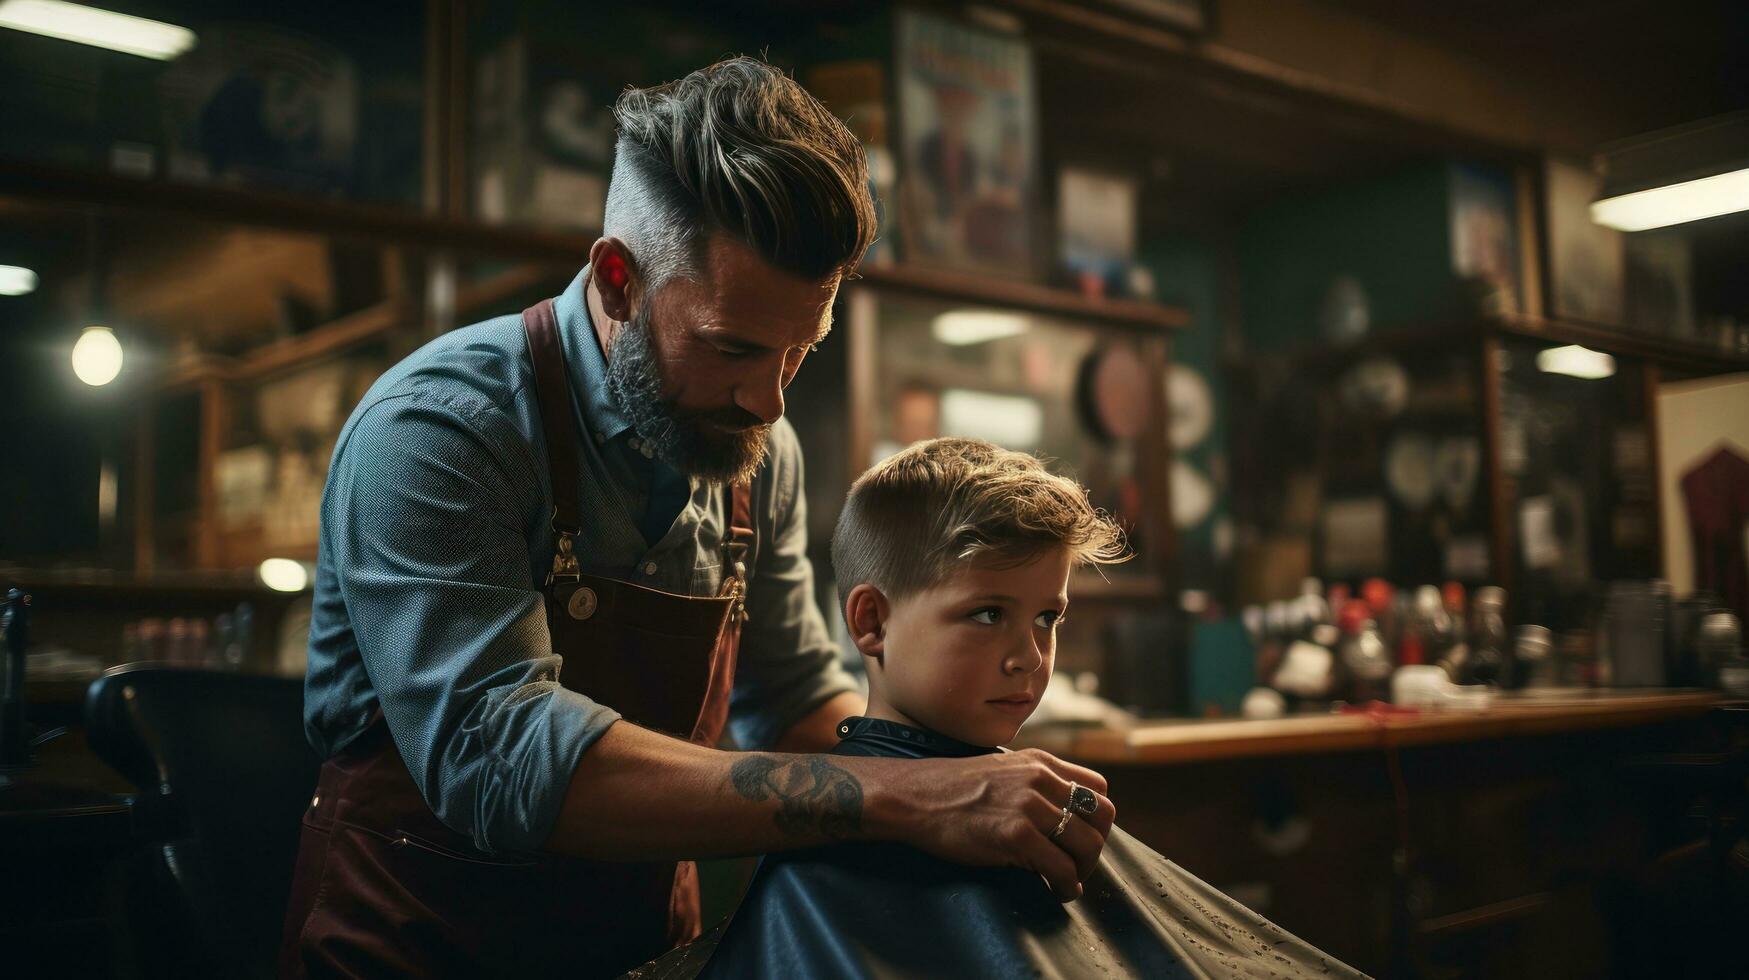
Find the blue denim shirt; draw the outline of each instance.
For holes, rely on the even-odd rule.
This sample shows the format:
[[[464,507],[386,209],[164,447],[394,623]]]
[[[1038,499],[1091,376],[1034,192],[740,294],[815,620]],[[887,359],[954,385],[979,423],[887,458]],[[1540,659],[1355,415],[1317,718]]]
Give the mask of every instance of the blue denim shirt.
[[[379,706],[412,777],[438,818],[488,852],[537,850],[551,831],[578,759],[620,715],[558,684],[564,661],[552,651],[540,588],[553,558],[552,499],[543,435],[520,316],[510,315],[449,332],[415,352],[377,379],[338,437],[321,505],[321,530],[306,681],[305,730],[316,751],[328,758],[364,731]],[[647,542],[639,528],[660,467],[654,467],[602,383],[607,368],[583,299],[584,271],[554,303],[580,431],[582,529],[577,553],[584,571],[678,594],[715,595],[722,584],[721,549],[729,505],[723,488],[690,479],[690,496],[659,542]],[[751,486],[756,539],[750,562],[748,613],[731,701],[730,733],[741,748],[765,747],[818,705],[857,685],[842,667],[814,597],[799,445],[786,419],[772,428],[769,458]]]

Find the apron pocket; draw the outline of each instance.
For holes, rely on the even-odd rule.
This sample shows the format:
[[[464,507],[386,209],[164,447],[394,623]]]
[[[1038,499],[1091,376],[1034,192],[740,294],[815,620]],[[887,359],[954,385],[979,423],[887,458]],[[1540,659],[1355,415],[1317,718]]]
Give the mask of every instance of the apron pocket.
[[[397,828],[387,839],[392,849],[416,848],[447,859],[481,866],[501,868],[533,868],[538,863],[530,860],[496,859],[479,853],[469,854],[444,846]]]

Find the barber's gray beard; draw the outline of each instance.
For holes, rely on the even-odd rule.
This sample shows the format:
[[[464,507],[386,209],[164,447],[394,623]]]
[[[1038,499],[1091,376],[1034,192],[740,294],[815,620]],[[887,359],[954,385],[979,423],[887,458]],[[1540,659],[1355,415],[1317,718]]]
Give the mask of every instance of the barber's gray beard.
[[[715,482],[732,484],[750,479],[765,460],[770,426],[762,425],[735,432],[705,427],[703,418],[677,416],[672,404],[662,397],[659,363],[652,342],[647,307],[621,326],[608,361],[606,383],[609,393],[630,422],[634,431],[660,458],[684,474]]]

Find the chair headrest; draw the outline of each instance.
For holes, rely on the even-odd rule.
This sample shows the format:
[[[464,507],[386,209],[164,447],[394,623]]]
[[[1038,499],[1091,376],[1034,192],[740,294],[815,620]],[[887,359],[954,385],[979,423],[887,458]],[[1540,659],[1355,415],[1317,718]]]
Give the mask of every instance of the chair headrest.
[[[247,793],[253,785],[291,780],[313,782],[317,761],[304,736],[302,713],[302,679],[235,673],[147,663],[111,668],[89,686],[84,707],[92,751],[134,783],[154,805],[171,803],[171,797],[227,789]]]

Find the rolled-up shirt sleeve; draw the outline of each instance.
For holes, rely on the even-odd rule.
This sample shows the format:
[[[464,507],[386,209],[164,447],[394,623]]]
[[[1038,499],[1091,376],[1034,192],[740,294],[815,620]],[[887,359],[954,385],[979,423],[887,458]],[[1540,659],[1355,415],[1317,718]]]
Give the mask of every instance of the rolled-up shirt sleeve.
[[[558,684],[561,659],[552,651],[542,598],[531,579],[526,503],[541,487],[537,463],[496,406],[416,392],[386,398],[358,418],[336,455],[322,506],[326,557],[353,623],[360,655],[392,736],[415,783],[438,818],[488,852],[537,850],[550,834],[579,757],[620,715]]]
[[[731,705],[730,730],[738,748],[766,749],[808,714],[839,693],[860,691],[859,685],[842,664],[815,597],[813,568],[807,553],[807,519],[802,456],[793,431],[784,419],[772,429],[771,458],[767,492],[754,498],[760,545],[748,588],[748,617],[743,632]]]

